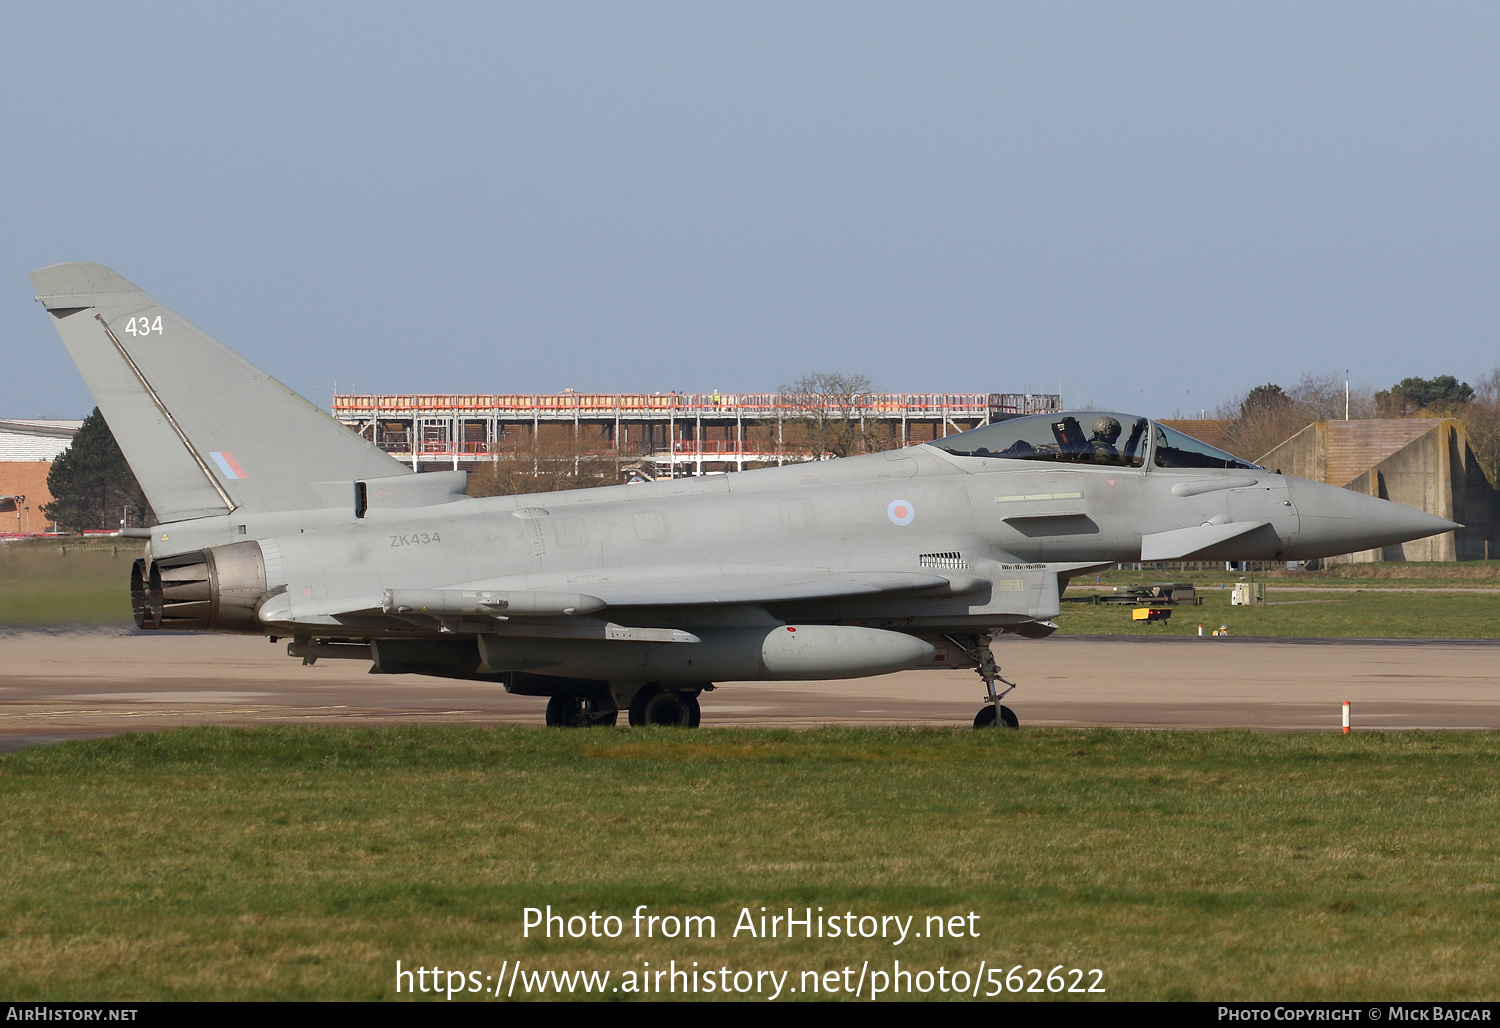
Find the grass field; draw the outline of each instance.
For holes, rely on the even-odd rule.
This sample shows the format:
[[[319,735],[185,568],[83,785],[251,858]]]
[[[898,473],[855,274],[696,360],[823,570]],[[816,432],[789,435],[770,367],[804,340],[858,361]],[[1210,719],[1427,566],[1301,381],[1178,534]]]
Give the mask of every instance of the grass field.
[[[1196,635],[1200,623],[1205,635],[1226,624],[1232,636],[1381,638],[1495,638],[1500,635],[1500,592],[1406,591],[1366,587],[1321,591],[1268,590],[1264,605],[1231,606],[1229,583],[1223,590],[1200,588],[1201,606],[1175,606],[1167,623],[1133,623],[1129,605],[1064,602],[1057,622],[1063,635]]]
[[[1500,738],[1487,734],[1252,735],[1244,733],[880,730],[758,731],[402,729],[191,729],[31,749],[0,758],[0,962],[7,999],[374,998],[394,996],[396,963],[494,974],[518,958],[526,969],[641,971],[643,964],[792,972],[884,968],[977,970],[978,966],[1102,969],[1106,999],[1485,999],[1500,993],[1500,837]],[[792,907],[875,915],[977,915],[978,938],[770,940],[729,937],[741,909]],[[620,939],[522,939],[522,908],[549,904],[566,913],[620,914],[628,927]],[[716,939],[635,940],[627,925],[638,903],[661,915],[714,914]]]
[[[144,543],[138,540],[92,539],[86,541],[69,539],[4,544],[0,549],[0,625],[31,627],[74,625],[97,626],[129,626],[132,622],[129,588],[131,562],[143,552]]]
[[[1322,572],[1257,572],[1252,576],[1235,572],[1120,569],[1074,579],[1067,591],[1058,622],[1061,634],[1110,635],[1196,635],[1201,623],[1205,635],[1226,624],[1231,636],[1378,638],[1495,638],[1500,635],[1500,561],[1431,563],[1407,562],[1340,565]],[[1129,605],[1077,603],[1090,595],[1108,595],[1112,587],[1168,581],[1193,582],[1203,604],[1175,607],[1168,622],[1133,623]],[[1229,602],[1233,584],[1252,579],[1265,584],[1267,604],[1234,607]]]

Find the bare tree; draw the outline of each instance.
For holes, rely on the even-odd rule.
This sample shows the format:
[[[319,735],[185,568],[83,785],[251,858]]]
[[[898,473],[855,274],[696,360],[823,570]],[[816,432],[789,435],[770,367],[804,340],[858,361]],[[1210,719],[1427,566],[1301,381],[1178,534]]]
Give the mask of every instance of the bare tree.
[[[1294,402],[1300,404],[1307,415],[1311,415],[1309,422],[1317,421],[1342,420],[1345,412],[1346,396],[1345,379],[1337,373],[1315,374],[1306,372],[1289,393]],[[1364,386],[1350,390],[1347,396],[1350,420],[1370,419],[1378,416],[1372,391]]]
[[[788,426],[793,427],[801,442],[813,456],[829,455],[842,457],[878,449],[888,434],[870,413],[870,381],[867,376],[833,373],[817,373],[802,377],[795,384],[781,386],[781,401],[787,408]]]
[[[620,483],[621,462],[617,458],[588,452],[574,443],[552,443],[497,454],[489,463],[482,464],[470,473],[468,495],[475,497],[524,494],[568,490]]]
[[[1220,405],[1215,414],[1232,422],[1226,431],[1224,445],[1232,453],[1250,460],[1256,460],[1310,424],[1320,421],[1341,420],[1345,415],[1346,395],[1345,380],[1336,373],[1322,374],[1306,373],[1290,390],[1271,384],[1259,386],[1242,396]],[[1373,393],[1362,387],[1347,394],[1350,418],[1363,419],[1376,416]]]
[[[1472,398],[1464,408],[1462,415],[1470,445],[1491,483],[1500,485],[1500,365],[1476,381]]]

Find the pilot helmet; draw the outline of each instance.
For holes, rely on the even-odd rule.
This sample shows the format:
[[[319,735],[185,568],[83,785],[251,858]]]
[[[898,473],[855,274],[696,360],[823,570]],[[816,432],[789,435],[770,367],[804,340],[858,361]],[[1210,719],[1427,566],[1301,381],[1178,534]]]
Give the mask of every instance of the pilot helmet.
[[[1093,422],[1093,432],[1095,437],[1111,442],[1118,438],[1121,432],[1121,425],[1115,418],[1108,416],[1101,416]]]

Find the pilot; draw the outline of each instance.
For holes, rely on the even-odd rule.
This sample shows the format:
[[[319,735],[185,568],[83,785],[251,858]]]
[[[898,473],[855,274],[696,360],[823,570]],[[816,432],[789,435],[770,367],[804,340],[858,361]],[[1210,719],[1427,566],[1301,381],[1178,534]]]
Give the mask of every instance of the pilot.
[[[1121,425],[1115,418],[1108,416],[1099,416],[1093,424],[1093,433],[1087,444],[1098,462],[1114,463],[1120,461],[1120,454],[1114,445],[1121,433]]]

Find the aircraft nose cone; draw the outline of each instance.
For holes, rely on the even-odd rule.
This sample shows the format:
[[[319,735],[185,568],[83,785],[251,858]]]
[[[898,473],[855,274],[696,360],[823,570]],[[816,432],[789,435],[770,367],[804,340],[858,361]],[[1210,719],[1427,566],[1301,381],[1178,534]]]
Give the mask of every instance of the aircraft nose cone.
[[[1288,476],[1285,480],[1301,524],[1291,554],[1297,559],[1308,559],[1376,548],[1421,538],[1464,527],[1447,519],[1385,500],[1326,484]]]

